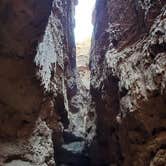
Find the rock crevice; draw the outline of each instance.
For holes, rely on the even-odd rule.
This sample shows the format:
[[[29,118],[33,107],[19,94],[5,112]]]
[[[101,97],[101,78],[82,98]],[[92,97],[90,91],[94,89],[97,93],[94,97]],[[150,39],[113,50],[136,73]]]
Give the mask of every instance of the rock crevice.
[[[96,4],[92,18],[94,29],[90,52],[90,63],[88,67],[88,47],[82,43],[84,52],[77,50],[78,58],[76,63],[76,50],[74,34],[75,19],[74,21],[75,6],[79,2],[75,0],[5,0],[0,0],[0,104],[0,166],[60,166],[64,165],[77,166],[166,166],[166,160],[166,38],[166,9],[165,0],[96,0]],[[81,49],[80,44],[76,47]]]

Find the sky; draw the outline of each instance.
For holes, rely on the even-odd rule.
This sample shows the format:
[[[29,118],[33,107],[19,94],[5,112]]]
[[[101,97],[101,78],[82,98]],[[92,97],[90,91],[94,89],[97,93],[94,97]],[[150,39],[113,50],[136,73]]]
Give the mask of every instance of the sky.
[[[95,0],[79,0],[79,2],[77,6],[76,5],[76,10],[75,21],[76,19],[75,35],[76,43],[84,41],[86,39],[91,37],[93,29],[92,23],[91,22],[92,18],[92,14],[95,3]]]

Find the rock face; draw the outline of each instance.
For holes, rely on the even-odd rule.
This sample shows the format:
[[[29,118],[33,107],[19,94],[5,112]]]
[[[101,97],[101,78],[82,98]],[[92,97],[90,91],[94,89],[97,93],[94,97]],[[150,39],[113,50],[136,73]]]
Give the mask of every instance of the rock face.
[[[55,148],[56,149],[57,163],[59,165],[84,166],[88,166],[89,164],[89,159],[87,154],[86,145],[86,119],[90,101],[89,91],[89,87],[90,79],[89,80],[90,73],[88,64],[89,58],[89,56],[90,40],[77,44],[77,59],[76,57],[77,63],[77,73],[76,78],[77,88],[77,92],[71,99],[70,103],[70,107],[68,111],[69,124],[68,128],[63,131],[63,140],[62,145]]]
[[[91,165],[126,166],[165,166],[166,162],[166,8],[164,0],[158,0],[154,1],[146,0],[126,0],[97,0],[95,9],[93,15],[94,31],[91,52],[90,68],[91,70],[91,85],[90,89],[92,97],[92,109],[96,111],[97,117],[96,124],[97,132],[91,148],[91,155],[92,161]]]
[[[47,166],[51,166],[55,165],[53,143],[57,145],[60,141],[63,128],[68,126],[69,122],[67,118],[67,111],[70,107],[70,98],[75,95],[77,89],[76,85],[75,76],[76,61],[75,54],[75,45],[73,32],[74,24],[74,7],[77,1],[71,0],[66,0],[62,1],[58,0],[32,0],[28,1],[18,0],[2,0],[0,3],[0,62],[0,165],[5,166]]]
[[[48,166],[61,165],[83,166],[87,165],[98,166],[166,166],[166,160],[166,7],[165,0],[97,0],[93,16],[94,32],[92,41],[90,63],[91,76],[90,81],[90,88],[91,98],[89,94],[89,87],[88,83],[89,75],[87,60],[89,48],[85,45],[84,52],[78,53],[78,74],[76,68],[76,51],[73,30],[75,24],[74,17],[75,7],[77,0],[0,0],[0,104],[0,166]],[[86,142],[89,146],[90,163],[87,155]]]
[[[90,82],[90,76],[89,63],[89,59],[90,49],[91,41],[90,39],[86,39],[86,40],[79,43],[77,43],[76,47],[77,49],[75,50],[77,50],[76,54],[77,56],[76,55],[77,59],[76,57],[77,62],[77,66],[81,81],[84,87],[89,90]]]

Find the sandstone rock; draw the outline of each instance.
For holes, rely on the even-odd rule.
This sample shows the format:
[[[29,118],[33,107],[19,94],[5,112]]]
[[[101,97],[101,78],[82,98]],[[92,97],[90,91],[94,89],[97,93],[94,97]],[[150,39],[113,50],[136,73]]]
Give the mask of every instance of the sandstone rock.
[[[0,146],[1,151],[0,152],[0,156],[4,161],[4,166],[21,165],[19,166],[26,165],[34,165],[32,166],[39,165],[43,165],[41,166],[50,165],[55,165],[54,158],[53,160],[53,156],[54,150],[53,152],[52,134],[51,130],[48,127],[45,122],[40,119],[36,122],[36,127],[29,138],[26,139],[6,140],[1,141]]]
[[[166,114],[165,110],[166,106],[166,42],[165,10],[166,11],[165,1],[132,1],[112,0],[108,1],[97,0],[95,10],[93,42],[92,41],[90,66],[91,72],[91,80],[92,110],[95,106],[97,116],[96,127],[96,136],[91,149],[92,165],[120,165],[129,166],[165,165],[165,154],[166,118]]]
[[[92,40],[90,62],[90,72],[88,62],[89,46],[90,40],[77,45],[77,59],[78,71],[76,67],[76,50],[73,29],[75,25],[74,17],[77,0],[31,0],[27,1],[19,0],[0,0],[0,104],[0,166],[45,166],[64,165],[83,166],[87,165],[98,166],[165,166],[166,162],[166,51],[166,8],[165,0],[158,0],[154,1],[148,0],[97,0],[92,19],[94,26],[94,31]]]
[[[76,92],[75,70],[76,66],[75,53],[75,47],[73,31],[74,25],[74,6],[76,2],[72,0],[70,1],[51,0],[47,1],[41,0],[36,0],[28,1],[18,0],[4,1],[4,0],[0,2],[0,39],[1,37],[0,46],[0,119],[0,159],[1,165],[14,165],[51,166],[55,165],[54,156],[53,141],[59,144],[63,127],[67,127],[68,123],[67,111],[70,106],[70,99]]]

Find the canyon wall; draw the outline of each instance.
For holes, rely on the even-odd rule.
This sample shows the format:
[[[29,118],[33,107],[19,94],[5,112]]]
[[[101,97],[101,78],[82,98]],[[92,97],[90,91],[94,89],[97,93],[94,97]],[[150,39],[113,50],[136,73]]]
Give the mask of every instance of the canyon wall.
[[[76,47],[77,49],[76,55],[77,65],[78,70],[81,80],[81,81],[86,89],[89,89],[90,79],[89,63],[89,56],[91,41],[89,38],[85,39],[84,41],[77,43]]]
[[[43,166],[68,165],[119,166],[165,166],[166,160],[166,11],[165,0],[97,0],[93,15],[94,30],[91,47],[90,64],[91,75],[90,80],[90,97],[88,84],[89,72],[86,62],[88,47],[84,48],[83,56],[79,55],[78,61],[80,65],[78,69],[79,77],[76,68],[76,51],[73,30],[75,25],[74,14],[77,0],[26,0],[0,0],[0,104],[0,166]]]
[[[94,31],[92,41],[90,62],[91,78],[90,92],[92,96],[91,109],[91,115],[95,116],[94,111],[97,115],[96,124],[96,135],[93,140],[90,153],[92,161],[91,165],[126,166],[165,166],[166,162],[166,8],[165,0],[158,0],[154,1],[146,0],[97,0],[93,16]]]
[[[66,129],[69,123],[67,116],[67,112],[70,107],[70,99],[75,95],[77,90],[75,78],[76,63],[75,54],[75,45],[73,32],[74,24],[74,7],[77,2],[76,0],[47,0],[31,0],[27,1],[19,0],[2,0],[0,3],[0,74],[0,165],[5,166],[51,166],[55,165],[53,141],[56,146],[61,143],[62,139],[61,133],[64,127]]]

